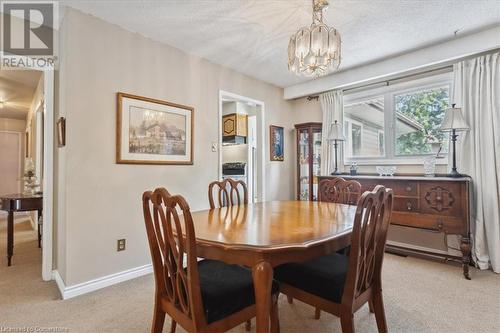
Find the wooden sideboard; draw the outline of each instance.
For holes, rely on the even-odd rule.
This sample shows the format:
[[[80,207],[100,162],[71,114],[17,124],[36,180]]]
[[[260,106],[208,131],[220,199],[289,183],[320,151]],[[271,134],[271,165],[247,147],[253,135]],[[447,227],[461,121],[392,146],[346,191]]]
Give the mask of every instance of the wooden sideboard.
[[[393,189],[394,193],[394,203],[391,224],[422,229],[438,231],[447,234],[454,234],[461,235],[461,245],[463,272],[465,278],[469,279],[469,266],[471,249],[469,232],[470,216],[469,197],[470,177],[455,178],[440,176],[434,177],[412,176],[386,176],[358,175],[354,176],[348,175],[338,175],[343,178],[356,180],[361,183],[363,192],[373,189],[376,185],[380,184]],[[318,190],[322,190],[321,179],[335,178],[337,176],[319,176],[320,184]]]

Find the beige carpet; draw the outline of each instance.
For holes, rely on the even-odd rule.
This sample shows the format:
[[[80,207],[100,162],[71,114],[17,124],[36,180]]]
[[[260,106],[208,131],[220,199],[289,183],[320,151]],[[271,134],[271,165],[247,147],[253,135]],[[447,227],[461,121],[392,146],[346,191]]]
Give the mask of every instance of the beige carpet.
[[[66,328],[71,332],[148,332],[152,315],[152,304],[154,288],[153,277],[149,275],[69,300],[61,301],[55,283],[41,281],[41,255],[36,243],[36,233],[31,230],[28,222],[17,223],[15,229],[16,240],[13,266],[9,268],[5,265],[6,220],[0,220],[0,333],[4,327],[57,327]],[[413,258],[405,258],[386,254],[384,266],[384,292],[386,313],[390,332],[500,332],[500,276],[489,272],[472,270],[472,282],[462,278],[460,266]],[[338,318],[323,313],[320,321],[313,319],[313,309],[299,302],[289,305],[281,295],[280,308],[280,319],[282,332],[341,332]],[[375,318],[364,307],[354,316],[357,332],[376,332]],[[241,325],[230,332],[246,332]]]

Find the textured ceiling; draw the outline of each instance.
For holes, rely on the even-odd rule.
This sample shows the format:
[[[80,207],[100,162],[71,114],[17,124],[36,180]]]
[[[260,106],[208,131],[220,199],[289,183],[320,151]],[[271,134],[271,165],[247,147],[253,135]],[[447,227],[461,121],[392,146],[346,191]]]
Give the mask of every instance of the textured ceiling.
[[[3,106],[0,109],[0,118],[25,119],[31,105],[37,85],[41,76],[41,71],[25,70],[0,70],[0,102],[3,102]]]
[[[171,45],[190,53],[282,87],[309,80],[311,78],[297,77],[287,72],[287,46],[289,37],[300,27],[311,24],[311,0],[215,0],[119,1],[93,0],[79,1],[63,0],[62,3],[158,41]],[[481,30],[500,23],[500,0],[330,0],[330,5],[326,13],[325,22],[339,29],[343,40],[342,49],[343,60],[339,70],[343,70],[403,53],[453,38],[456,30],[459,35]]]

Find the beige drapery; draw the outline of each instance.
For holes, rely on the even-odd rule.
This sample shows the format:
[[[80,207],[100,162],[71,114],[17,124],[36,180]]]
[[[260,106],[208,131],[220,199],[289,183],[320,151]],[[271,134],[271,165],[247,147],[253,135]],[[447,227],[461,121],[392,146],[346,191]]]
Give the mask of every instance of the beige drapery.
[[[322,147],[321,175],[329,175],[333,168],[333,158],[334,160],[333,144],[328,141],[330,126],[336,120],[343,125],[343,92],[340,90],[325,92],[319,96],[323,116],[322,125]],[[343,153],[342,144],[339,144],[338,157],[338,162],[339,170],[343,170]]]
[[[469,132],[460,132],[457,144],[457,164],[460,172],[470,175],[473,181],[473,195],[472,208],[473,216],[471,224],[472,234],[473,258],[477,266],[481,269],[488,269],[490,265],[495,272],[500,273],[500,53],[496,52],[454,64],[454,101],[457,107],[461,107],[465,118],[471,129]]]

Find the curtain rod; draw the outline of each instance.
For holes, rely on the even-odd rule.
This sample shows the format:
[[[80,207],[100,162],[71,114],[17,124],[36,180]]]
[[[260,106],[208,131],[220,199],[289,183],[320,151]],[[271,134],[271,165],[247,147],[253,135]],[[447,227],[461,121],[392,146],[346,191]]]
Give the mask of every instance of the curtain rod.
[[[399,83],[402,81],[404,82],[410,79],[428,76],[431,74],[436,74],[445,73],[451,71],[453,67],[452,65],[448,65],[416,73],[394,77],[396,78],[382,80],[369,83],[366,84],[354,85],[352,87],[341,89],[344,93],[351,91],[363,90],[375,86],[388,86],[395,83]],[[309,101],[313,100],[319,100],[319,94],[317,95],[310,95],[305,98]],[[324,92],[335,91],[333,90],[328,90]]]

